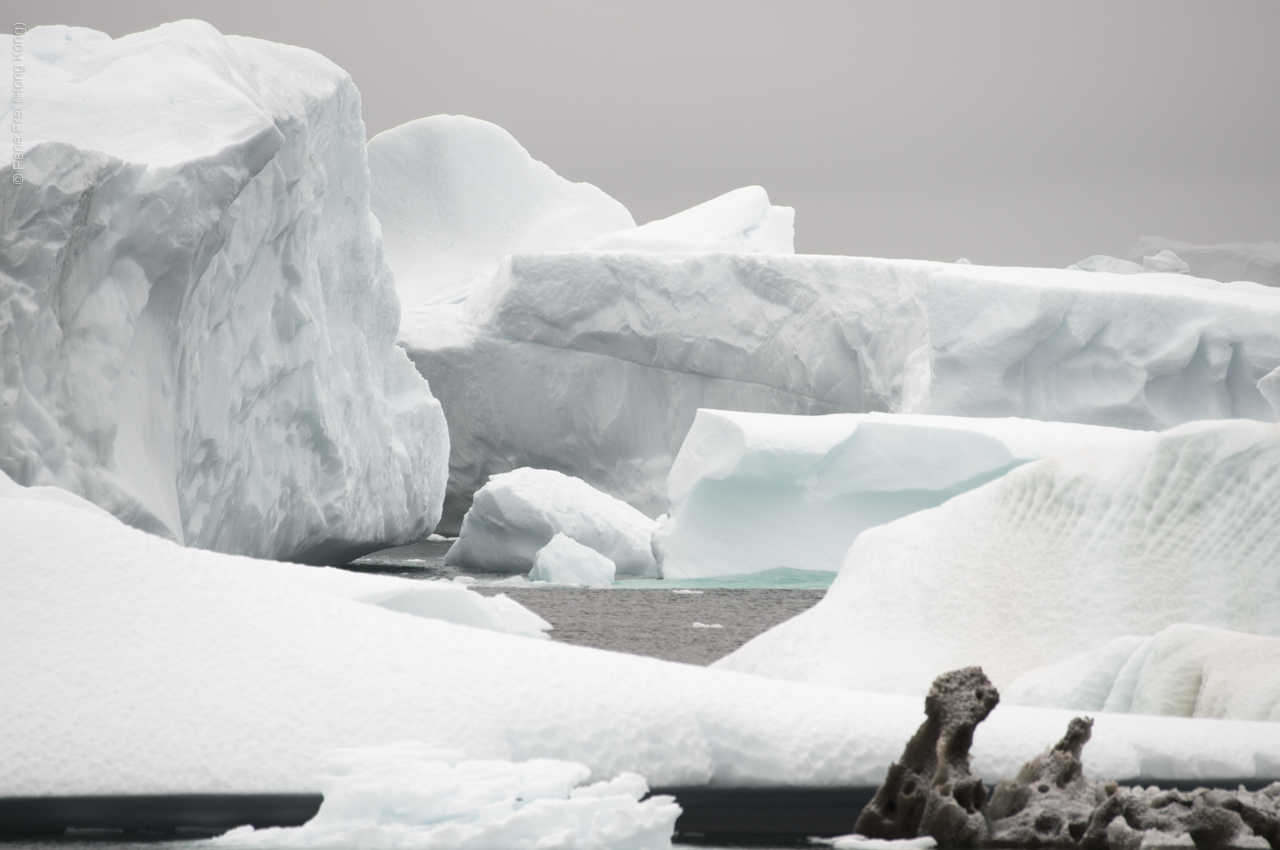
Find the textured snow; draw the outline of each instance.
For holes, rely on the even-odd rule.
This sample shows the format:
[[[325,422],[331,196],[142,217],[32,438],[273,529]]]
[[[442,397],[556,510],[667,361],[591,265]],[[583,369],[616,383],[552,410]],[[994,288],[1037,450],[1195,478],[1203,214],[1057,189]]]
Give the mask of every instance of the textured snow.
[[[699,410],[666,482],[672,511],[654,536],[653,547],[663,578],[697,578],[762,572],[778,568],[837,572],[850,545],[863,530],[941,503],[1025,463],[1077,446],[1131,433],[1122,429],[1018,419],[989,419],[877,413],[798,416],[705,410]]]
[[[482,283],[492,276],[502,258],[516,252],[576,250],[599,235],[636,226],[627,208],[591,184],[569,182],[535,159],[505,130],[488,122],[463,116],[439,115],[414,121],[376,135],[368,144],[372,210],[380,221],[389,264],[409,323],[421,305],[461,298],[477,280]]]
[[[1263,635],[1280,635],[1280,432],[1280,426],[1246,421],[1192,423],[1160,434],[1133,434],[1033,462],[941,505],[864,532],[852,546],[834,583],[820,604],[758,637],[715,665],[723,669],[868,690],[923,694],[937,673],[979,663],[999,688],[1029,671],[1091,651],[1118,637],[1153,634],[1170,625],[1189,623]]]
[[[671,796],[655,796],[641,802],[648,789],[642,777],[629,773],[590,785],[580,785],[592,772],[584,764],[544,759],[521,762],[464,760],[459,752],[411,743],[334,752],[325,759],[324,800],[317,815],[301,827],[258,830],[243,826],[214,840],[215,845],[233,847],[428,847],[434,850],[551,850],[558,847],[579,850],[662,850],[669,847],[679,809]]]
[[[543,581],[551,583],[577,585],[595,588],[610,587],[616,576],[616,565],[608,558],[566,536],[561,532],[557,532],[550,542],[536,553],[529,577],[529,581]]]
[[[338,564],[375,548],[413,541],[431,531],[439,516],[447,470],[447,432],[440,407],[395,342],[399,305],[369,203],[359,94],[346,73],[310,50],[222,35],[205,23],[185,21],[114,40],[86,28],[38,27],[25,34],[26,77],[24,181],[15,186],[12,163],[0,175],[6,188],[0,207],[0,322],[4,366],[0,389],[0,468],[23,485],[53,485],[85,497],[130,524],[192,546],[271,558]],[[15,104],[6,99],[0,118],[9,124]]]
[[[1171,251],[1189,265],[1190,273],[1198,277],[1226,283],[1241,281],[1247,281],[1274,287],[1280,286],[1280,242],[1243,243],[1239,242],[1214,245],[1199,245],[1156,237],[1142,237],[1130,251],[1130,259],[1139,261],[1165,250]]]
[[[450,547],[445,559],[446,565],[507,572],[527,572],[534,566],[535,555],[559,533],[603,555],[614,564],[621,575],[657,576],[657,566],[649,543],[657,524],[634,508],[580,480],[551,470],[524,468],[492,477],[475,495],[475,500],[463,521],[457,541]]]
[[[0,680],[22,686],[0,688],[0,796],[313,791],[322,788],[327,754],[338,748],[376,747],[409,741],[458,751],[464,760],[524,761],[546,758],[585,764],[596,782],[632,771],[654,786],[876,785],[923,718],[921,699],[785,682],[526,638],[404,614],[331,591],[271,579],[258,564],[224,556],[213,570],[197,560],[217,555],[174,546],[102,516],[37,497],[0,500],[0,538],[7,542],[0,577]],[[1280,776],[1280,724],[1103,714],[1098,717],[1086,764],[1092,776],[1208,779]],[[1009,706],[998,708],[975,736],[975,769],[989,781],[1008,774],[1063,734],[1070,712]],[[145,547],[164,547],[171,557],[153,557]],[[344,575],[338,571],[311,569],[310,576]]]
[[[1273,721],[1280,720],[1280,639],[1181,623],[1164,629],[1149,638],[1127,636],[1114,639],[1098,649],[1024,674],[1005,690],[1005,699],[1011,703],[1088,710]]]
[[[582,246],[582,250],[597,251],[672,253],[728,252],[794,254],[794,208],[771,205],[766,191],[761,186],[750,186],[735,190],[664,219],[653,221],[639,227],[599,236]]]

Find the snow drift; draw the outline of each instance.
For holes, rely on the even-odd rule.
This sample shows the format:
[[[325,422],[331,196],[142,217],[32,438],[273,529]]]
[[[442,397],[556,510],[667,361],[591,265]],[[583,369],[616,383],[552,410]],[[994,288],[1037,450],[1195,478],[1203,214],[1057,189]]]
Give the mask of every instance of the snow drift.
[[[26,34],[25,166],[0,169],[0,337],[4,345],[0,413],[0,469],[24,485],[54,485],[83,496],[131,524],[191,546],[272,558],[339,564],[375,548],[418,540],[437,523],[447,471],[447,435],[440,407],[395,342],[400,311],[369,202],[359,95],[347,74],[312,51],[221,34],[205,23],[185,21],[115,40],[85,28],[37,27]],[[10,122],[15,104],[7,100],[0,119]]]
[[[1160,434],[1138,434],[1080,448],[1026,465],[944,504],[863,533],[852,546],[832,587],[819,605],[757,637],[715,665],[723,669],[860,689],[922,694],[939,672],[979,664],[1000,688],[1035,668],[1060,662],[1126,635],[1150,635],[1174,624],[1187,623],[1279,637],[1280,633],[1280,426],[1246,421],[1189,424]]]
[[[1131,433],[1121,429],[1017,419],[988,419],[899,414],[837,414],[807,417],[705,410],[699,410],[668,477],[667,490],[672,512],[653,537],[653,547],[663,578],[697,578],[761,572],[778,568],[837,572],[850,545],[863,530],[941,503],[1025,463],[1077,446]]]
[[[635,772],[653,786],[876,785],[923,717],[919,698],[816,687],[541,641],[406,614],[345,596],[271,580],[251,562],[241,571],[202,568],[194,559],[220,556],[176,546],[121,526],[111,518],[41,498],[0,499],[0,537],[8,546],[0,571],[0,681],[22,684],[0,689],[0,796],[313,791],[323,788],[327,754],[338,748],[381,747],[412,741],[456,751],[461,759],[518,762],[544,758],[586,764],[593,782]],[[1087,769],[1095,776],[1200,779],[1280,776],[1280,724],[1102,714],[1095,724]],[[1011,706],[998,708],[974,741],[975,770],[989,781],[1008,774],[1061,735],[1071,713]]]

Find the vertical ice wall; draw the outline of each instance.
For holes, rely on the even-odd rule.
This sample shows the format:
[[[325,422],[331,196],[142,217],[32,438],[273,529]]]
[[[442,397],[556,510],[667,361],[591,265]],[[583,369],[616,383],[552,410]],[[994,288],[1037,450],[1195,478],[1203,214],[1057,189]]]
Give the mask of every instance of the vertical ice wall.
[[[99,32],[67,27],[38,27],[25,35],[26,102],[7,105],[6,123],[21,109],[26,153],[22,167],[0,169],[0,326],[4,368],[0,394],[0,468],[22,485],[55,484],[103,506],[125,521],[192,546],[280,559],[338,564],[373,548],[418,539],[437,523],[447,471],[448,442],[441,407],[395,342],[400,308],[371,213],[359,95],[347,74],[319,55],[294,47],[222,35],[205,23],[186,21],[114,40]]]

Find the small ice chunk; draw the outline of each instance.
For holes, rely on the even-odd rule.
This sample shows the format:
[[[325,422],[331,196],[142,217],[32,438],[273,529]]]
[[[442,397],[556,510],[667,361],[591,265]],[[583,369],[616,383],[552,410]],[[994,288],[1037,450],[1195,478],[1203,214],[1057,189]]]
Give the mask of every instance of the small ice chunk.
[[[611,586],[616,574],[616,568],[614,562],[592,549],[579,543],[562,533],[557,533],[547,545],[537,552],[529,578],[553,583],[578,585],[594,588],[606,588]]]
[[[1142,261],[1142,272],[1158,272],[1182,274],[1189,274],[1191,270],[1189,265],[1178,257],[1172,250],[1165,249],[1152,256],[1145,256]]]
[[[672,593],[676,594],[689,595],[700,595],[704,592],[702,590],[686,589],[679,588],[681,589],[673,589]]]
[[[811,843],[827,845],[839,850],[930,850],[937,846],[937,840],[930,836],[925,836],[909,839],[888,839],[870,838],[856,834],[827,838],[810,838]]]
[[[957,265],[972,265],[971,261],[967,258],[961,257],[956,260],[955,263]]]
[[[695,621],[692,625],[692,628],[699,629],[718,629],[723,628],[723,624],[707,624]]]
[[[1143,266],[1133,262],[1105,255],[1093,255],[1067,268],[1091,272],[1099,272],[1119,274],[1136,274],[1144,271]]]

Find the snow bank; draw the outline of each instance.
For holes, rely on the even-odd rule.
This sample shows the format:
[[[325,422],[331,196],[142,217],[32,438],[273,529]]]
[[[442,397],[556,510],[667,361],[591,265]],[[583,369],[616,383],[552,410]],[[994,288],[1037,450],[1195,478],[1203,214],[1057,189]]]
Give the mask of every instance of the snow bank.
[[[206,23],[185,21],[117,39],[84,28],[38,27],[24,35],[27,102],[0,107],[6,127],[23,108],[24,167],[0,169],[6,192],[0,215],[0,335],[4,342],[0,413],[0,469],[24,485],[54,485],[86,498],[130,524],[192,546],[270,558],[341,564],[372,549],[418,540],[436,525],[447,472],[448,440],[440,407],[395,342],[400,310],[374,218],[370,215],[360,98],[348,75],[316,53],[263,41],[221,35]]]
[[[585,251],[672,253],[728,252],[794,254],[794,208],[771,205],[766,191],[761,186],[750,186],[735,190],[667,218],[651,222],[640,227],[599,236],[582,246]]]
[[[850,545],[863,530],[941,503],[1029,461],[1085,444],[1131,433],[1121,429],[1017,419],[984,419],[919,415],[841,414],[809,417],[699,410],[666,482],[672,513],[652,539],[663,578],[697,578],[762,572],[778,568],[837,572]]]
[[[577,585],[596,588],[611,586],[616,574],[616,565],[608,558],[566,536],[561,532],[557,532],[550,542],[536,553],[529,577],[529,581],[543,581],[551,583]]]
[[[1171,251],[1188,264],[1191,273],[1197,277],[1224,282],[1248,281],[1272,287],[1280,286],[1280,242],[1243,243],[1239,242],[1214,245],[1198,245],[1156,237],[1142,237],[1130,251],[1130,258],[1141,262],[1144,257],[1154,255],[1162,251]]]
[[[1086,710],[1125,711],[1133,713],[1280,721],[1280,639],[1185,624],[1171,626],[1148,638],[1129,636],[1117,638],[1096,650],[1023,674],[1006,689],[1005,697],[1010,703]]]
[[[849,551],[838,577],[819,605],[761,635],[716,664],[723,669],[861,689],[923,694],[938,673],[977,663],[1000,688],[1035,668],[1063,661],[1119,637],[1154,633],[1181,622],[1267,635],[1280,632],[1280,426],[1244,421],[1190,424],[1159,434],[1137,434],[1077,449],[1027,465],[944,504],[863,533]]]
[[[424,305],[464,297],[472,284],[490,279],[502,258],[516,252],[576,250],[599,235],[636,226],[627,208],[591,184],[569,182],[535,159],[506,130],[488,122],[463,116],[439,115],[414,121],[376,135],[368,144],[372,209],[381,223],[386,253],[402,303],[410,313]]]
[[[85,511],[37,498],[0,500],[0,537],[7,545],[0,572],[0,681],[22,684],[0,689],[0,796],[313,791],[322,788],[325,755],[337,748],[375,747],[413,741],[456,749],[464,760],[524,761],[547,758],[587,765],[593,782],[636,772],[652,786],[866,785],[878,783],[924,716],[920,699],[791,683],[520,637],[411,616],[332,593],[267,581],[255,566],[200,568],[183,560],[216,556],[175,547]],[[1095,725],[1088,766],[1093,776],[1207,779],[1280,775],[1280,724],[1103,714]],[[984,723],[975,740],[975,769],[990,781],[1012,772],[1062,734],[1071,713],[1003,706]],[[118,543],[120,530],[133,537],[133,550]],[[158,557],[144,546],[164,546],[171,557]]]
[[[656,523],[629,505],[595,489],[582,481],[552,470],[524,468],[492,477],[475,495],[474,503],[464,518],[457,541],[449,548],[444,564],[476,569],[523,573],[534,567],[535,557],[559,532],[610,560],[622,575],[657,576],[657,569],[650,543]]]
[[[591,769],[578,763],[541,759],[522,762],[463,760],[460,753],[411,743],[335,752],[325,759],[324,800],[317,815],[302,827],[258,830],[244,826],[213,840],[216,845],[234,847],[429,847],[435,850],[546,850],[551,846],[599,850],[659,850],[669,848],[680,809],[669,796],[655,796],[640,802],[649,789],[641,776],[626,773],[608,781],[582,786]]]

